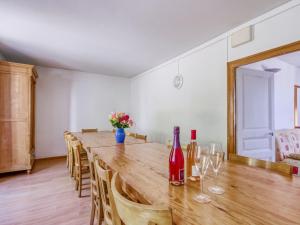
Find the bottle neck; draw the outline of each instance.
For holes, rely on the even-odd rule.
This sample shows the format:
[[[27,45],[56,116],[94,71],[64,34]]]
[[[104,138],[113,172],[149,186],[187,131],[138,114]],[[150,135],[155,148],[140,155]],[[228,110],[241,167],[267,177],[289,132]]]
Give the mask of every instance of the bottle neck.
[[[192,140],[189,142],[194,143],[196,142],[196,139],[190,139]]]
[[[175,133],[174,135],[173,144],[173,148],[175,149],[181,147],[180,144],[179,133]]]

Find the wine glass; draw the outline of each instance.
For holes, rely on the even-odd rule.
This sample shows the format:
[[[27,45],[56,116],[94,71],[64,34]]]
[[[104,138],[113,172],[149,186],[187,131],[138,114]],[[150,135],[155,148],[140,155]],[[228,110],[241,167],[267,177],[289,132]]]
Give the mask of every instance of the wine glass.
[[[199,174],[200,178],[200,194],[195,197],[195,200],[201,203],[207,203],[211,201],[210,197],[207,195],[203,193],[203,184],[205,175],[209,166],[210,150],[208,146],[198,146],[195,152],[194,160],[195,162],[195,166]]]
[[[215,177],[215,185],[209,187],[208,190],[213,193],[216,194],[222,194],[225,192],[223,188],[217,185],[217,181],[218,173],[223,162],[224,158],[224,152],[223,152],[221,144],[217,143],[211,143],[210,146],[210,163],[212,167]]]

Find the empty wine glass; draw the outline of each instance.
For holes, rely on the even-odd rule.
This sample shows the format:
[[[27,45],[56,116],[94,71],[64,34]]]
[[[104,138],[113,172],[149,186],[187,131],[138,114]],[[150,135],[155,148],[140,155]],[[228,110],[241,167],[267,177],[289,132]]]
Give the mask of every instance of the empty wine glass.
[[[210,146],[210,163],[212,167],[215,177],[215,185],[209,187],[208,190],[213,193],[216,194],[222,194],[225,192],[223,188],[217,185],[217,181],[218,173],[223,162],[224,158],[224,152],[223,152],[221,144],[217,143],[211,143]]]
[[[195,200],[201,203],[207,203],[211,201],[210,197],[207,195],[203,193],[203,184],[205,175],[207,171],[208,165],[209,167],[210,150],[208,146],[198,146],[195,152],[194,161],[195,159],[195,166],[199,174],[200,178],[200,194],[195,197]]]

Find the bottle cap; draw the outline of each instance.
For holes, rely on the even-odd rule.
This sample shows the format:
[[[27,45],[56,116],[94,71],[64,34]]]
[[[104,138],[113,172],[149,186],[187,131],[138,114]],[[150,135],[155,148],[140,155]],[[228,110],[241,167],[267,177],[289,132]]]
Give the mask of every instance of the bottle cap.
[[[196,140],[196,130],[191,130],[191,138],[192,140]]]
[[[180,127],[179,126],[175,126],[174,129],[174,134],[179,134],[180,132]]]

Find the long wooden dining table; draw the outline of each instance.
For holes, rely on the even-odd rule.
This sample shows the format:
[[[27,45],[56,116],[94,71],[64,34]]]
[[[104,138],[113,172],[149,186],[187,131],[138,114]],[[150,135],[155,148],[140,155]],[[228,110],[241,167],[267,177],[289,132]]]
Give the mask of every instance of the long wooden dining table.
[[[115,134],[111,131],[100,131],[96,132],[72,132],[72,134],[78,138],[82,143],[84,148],[89,147],[105,147],[110,146],[117,145],[114,135]],[[141,144],[145,143],[145,140],[139,139],[129,136],[127,136],[125,140],[125,144],[127,145],[132,144]]]
[[[211,197],[212,201],[206,204],[199,203],[194,199],[200,191],[200,186],[199,181],[193,181],[187,180],[183,186],[173,186],[168,183],[168,163],[170,150],[164,145],[156,143],[135,143],[119,145],[113,144],[111,146],[93,147],[91,149],[99,158],[106,165],[115,172],[119,172],[120,175],[132,191],[136,192],[139,197],[141,202],[148,204],[164,205],[172,209],[173,220],[176,225],[209,225],[213,224],[220,225],[234,224],[277,225],[300,224],[300,178],[296,177],[285,176],[265,169],[251,167],[244,165],[228,161],[224,163],[217,181],[225,190],[224,195],[215,195],[207,191],[207,187],[214,184],[215,178],[210,170],[204,180],[205,193]],[[85,143],[87,147],[90,144]]]

